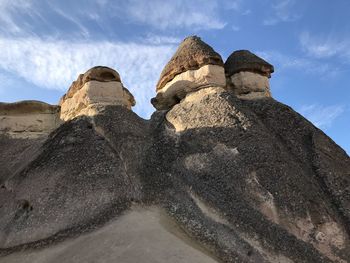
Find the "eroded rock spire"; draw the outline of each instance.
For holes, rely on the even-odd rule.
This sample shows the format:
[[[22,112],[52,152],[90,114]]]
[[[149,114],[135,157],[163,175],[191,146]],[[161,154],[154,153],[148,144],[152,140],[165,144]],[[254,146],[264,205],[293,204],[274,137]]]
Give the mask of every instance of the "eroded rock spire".
[[[274,67],[266,61],[247,50],[239,50],[235,51],[230,55],[225,63],[225,73],[227,80],[227,89],[232,90],[237,97],[245,99],[253,99],[267,97],[271,97],[270,87],[268,78],[269,79],[274,71]]]
[[[188,37],[181,43],[176,52],[168,63],[164,68],[161,74],[156,88],[157,92],[157,96],[151,100],[154,107],[159,110],[163,110],[168,109],[175,105],[189,93],[210,86],[225,86],[225,78],[222,57],[217,53],[211,47],[196,36]]]
[[[65,121],[69,120],[81,115],[86,115],[91,116],[97,114],[105,105],[119,105],[124,106],[129,109],[136,104],[133,96],[122,84],[120,76],[117,71],[107,67],[101,66],[97,66],[90,69],[86,72],[78,76],[77,80],[73,82],[68,91],[61,99],[59,103],[61,107],[61,119]]]

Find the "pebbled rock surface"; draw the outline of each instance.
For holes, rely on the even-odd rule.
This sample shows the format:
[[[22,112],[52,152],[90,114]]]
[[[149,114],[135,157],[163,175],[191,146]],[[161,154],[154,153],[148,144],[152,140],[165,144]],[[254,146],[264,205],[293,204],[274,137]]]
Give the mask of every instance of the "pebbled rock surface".
[[[234,74],[242,71],[255,72],[270,77],[270,74],[274,72],[274,67],[269,63],[252,53],[248,50],[239,50],[233,52],[228,58],[225,63],[224,68],[225,66],[225,72],[228,77]]]
[[[134,206],[155,207],[166,214],[167,222],[160,225],[149,219],[149,212],[145,212],[138,220],[143,218],[171,244],[169,251],[163,248],[161,254],[150,248],[151,259],[145,258],[147,262],[191,262],[191,257],[173,258],[174,247],[203,258],[203,262],[347,262],[350,256],[349,226],[350,222],[350,160],[346,153],[323,133],[289,107],[269,98],[257,100],[241,100],[221,88],[203,89],[187,97],[169,111],[156,111],[149,122],[121,106],[108,106],[103,112],[93,117],[80,117],[64,124],[54,131],[45,142],[39,143],[35,151],[39,154],[30,158],[23,169],[2,175],[5,187],[0,188],[0,262],[20,262],[24,258],[45,258],[39,262],[86,262],[84,247],[99,245],[99,261],[113,262],[112,254],[119,259],[130,247],[135,237],[128,243],[110,235],[105,229],[117,223],[112,229],[123,229],[132,237],[132,226],[122,224],[127,216],[134,215]],[[175,237],[187,236],[171,243],[169,235],[165,237],[164,228]],[[196,249],[196,254],[178,244],[180,240]],[[73,257],[61,261],[63,256],[56,251],[68,251]],[[148,237],[149,243],[160,242],[142,232],[141,238]],[[74,252],[62,249],[73,245],[77,248]],[[152,218],[158,218],[159,212],[151,212]],[[171,231],[169,227],[175,225],[180,231]],[[8,148],[1,145],[1,152],[9,152]],[[134,253],[143,258],[138,249]]]

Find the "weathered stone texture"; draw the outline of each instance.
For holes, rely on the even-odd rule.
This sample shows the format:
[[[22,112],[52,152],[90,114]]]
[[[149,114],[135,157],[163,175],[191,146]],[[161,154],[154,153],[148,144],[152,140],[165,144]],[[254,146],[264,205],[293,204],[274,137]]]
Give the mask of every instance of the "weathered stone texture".
[[[157,85],[157,91],[161,89],[170,81],[177,75],[182,73],[188,70],[195,70],[205,65],[214,65],[223,66],[223,62],[221,56],[213,50],[213,48],[208,45],[204,42],[197,36],[189,36],[181,43],[176,52],[171,59],[164,68],[161,73],[160,78]]]
[[[241,71],[243,72],[236,73],[229,77],[227,87],[232,90],[237,97],[244,99],[255,99],[267,97],[271,97],[270,87],[269,80],[267,76],[262,75],[247,71]]]
[[[170,243],[175,254],[182,250],[187,255],[196,255],[205,261],[232,262],[347,262],[350,257],[350,212],[349,182],[350,160],[347,154],[324,134],[292,109],[270,98],[255,100],[243,100],[220,87],[211,87],[189,94],[168,112],[161,111],[154,113],[150,121],[145,121],[123,106],[107,106],[94,117],[79,117],[62,125],[44,142],[40,142],[29,152],[36,152],[22,169],[9,171],[10,176],[4,174],[0,194],[0,262],[14,262],[29,258],[41,258],[43,262],[58,261],[65,257],[54,252],[61,249],[75,256],[76,262],[86,262],[86,254],[110,262],[124,255],[126,260],[143,253],[142,249],[130,252],[130,243],[120,243],[121,234],[136,244],[141,244],[139,237],[135,240],[132,226],[124,227],[135,206],[152,207],[166,212],[166,221],[156,213],[150,213],[161,225],[148,225],[148,213],[139,215],[147,221],[139,231],[153,235],[150,227],[159,233],[159,238],[165,235],[164,228],[179,238]],[[150,249],[148,256],[154,261],[164,262],[164,257],[173,258],[169,254]],[[146,234],[140,234],[150,245],[161,244]],[[105,230],[110,226],[119,233],[112,236]],[[92,249],[84,250],[85,246],[99,246],[98,252]],[[11,147],[5,146],[1,151],[4,157]],[[190,250],[185,244],[191,244],[197,251]],[[68,248],[74,244],[77,249],[73,252]],[[113,242],[118,245],[108,246]]]
[[[197,90],[212,86],[217,87],[226,87],[226,81],[223,67],[215,65],[206,65],[196,70],[188,70],[176,76],[170,81],[160,90],[158,92],[156,97],[151,100],[156,109],[161,110],[169,109],[178,103],[188,94]]]
[[[255,72],[264,75],[268,77],[274,72],[274,67],[270,64],[261,58],[252,53],[248,50],[239,50],[233,52],[228,58],[225,63],[225,71],[227,76],[230,76],[234,74],[242,71],[246,71]]]
[[[46,136],[60,125],[59,113],[60,107],[55,105],[51,105],[38,101],[20,101],[22,102],[10,103],[0,103],[0,134],[7,135],[14,138],[34,138],[42,136]]]
[[[107,67],[95,67],[80,75],[77,80],[73,82],[67,93],[61,99],[59,103],[61,107],[61,119],[65,121],[72,119],[78,116],[84,115],[91,116],[95,115],[107,105],[120,105],[130,109],[135,105],[135,100],[131,93],[125,88],[121,82],[119,74],[114,70]]]

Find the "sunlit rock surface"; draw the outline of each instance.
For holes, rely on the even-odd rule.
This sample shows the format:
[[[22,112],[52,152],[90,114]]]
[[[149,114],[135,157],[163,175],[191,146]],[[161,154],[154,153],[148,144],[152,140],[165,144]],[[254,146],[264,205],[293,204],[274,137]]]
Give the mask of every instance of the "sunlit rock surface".
[[[180,45],[176,52],[168,63],[164,68],[162,72],[156,88],[157,96],[151,101],[155,108],[159,110],[169,109],[181,101],[187,94],[207,87],[213,86],[226,87],[226,82],[225,75],[223,66],[223,62],[220,55],[198,37],[192,36],[185,39]]]
[[[67,93],[62,98],[59,103],[61,107],[61,119],[66,121],[82,115],[91,116],[95,115],[107,105],[120,105],[130,109],[135,105],[135,100],[131,93],[125,88],[121,82],[119,74],[114,70],[107,67],[95,67],[80,75],[77,80],[73,82]]]
[[[93,114],[78,112],[87,108],[72,104],[78,110],[48,135],[35,138],[16,138],[0,133],[0,262],[77,262],[243,262],[304,263],[350,262],[350,160],[348,155],[320,130],[292,109],[268,96],[250,99],[243,97],[234,89],[212,83],[188,91],[184,88],[185,94],[172,105],[165,100],[161,103],[167,110],[157,110],[148,121],[140,118],[124,104],[96,102],[102,106]],[[121,83],[114,71],[99,69],[79,78],[63,99],[72,99],[88,83]],[[221,72],[220,65],[206,62],[183,72],[173,71],[172,78],[161,82],[170,89],[177,81],[192,78],[191,85],[206,74],[196,74],[206,67],[207,76],[220,76],[209,74],[213,68]],[[267,77],[273,68],[258,65],[259,75]],[[255,76],[243,72],[257,73],[247,69],[232,74],[242,74],[241,78]],[[254,92],[267,92],[263,90],[247,92],[255,97]],[[106,98],[98,93],[95,98]],[[229,68],[225,73],[232,76]]]
[[[47,135],[59,126],[60,122],[59,115],[59,107],[55,105],[51,105],[40,101],[19,101],[21,102],[9,103],[0,103],[0,134],[7,135],[13,138],[35,138]]]

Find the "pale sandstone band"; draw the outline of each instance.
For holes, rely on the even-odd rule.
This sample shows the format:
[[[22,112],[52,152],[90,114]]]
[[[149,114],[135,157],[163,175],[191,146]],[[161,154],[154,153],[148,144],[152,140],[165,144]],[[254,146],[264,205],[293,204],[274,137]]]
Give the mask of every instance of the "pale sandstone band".
[[[232,92],[240,99],[257,99],[271,97],[269,79],[274,70],[273,66],[247,50],[241,50],[233,52],[224,64],[220,55],[198,37],[192,36],[187,38],[182,42],[174,55],[163,69],[156,87],[157,95],[150,101],[157,110],[168,110],[192,93],[204,89],[212,87],[220,87]],[[92,116],[97,114],[109,105],[119,105],[131,109],[135,104],[135,100],[132,94],[123,86],[120,76],[117,71],[107,67],[97,66],[78,76],[77,80],[73,82],[67,92],[60,100],[58,105],[51,105],[36,101],[25,101],[13,103],[0,103],[0,134],[5,134],[17,138],[33,138],[47,135],[62,123],[83,115]]]

